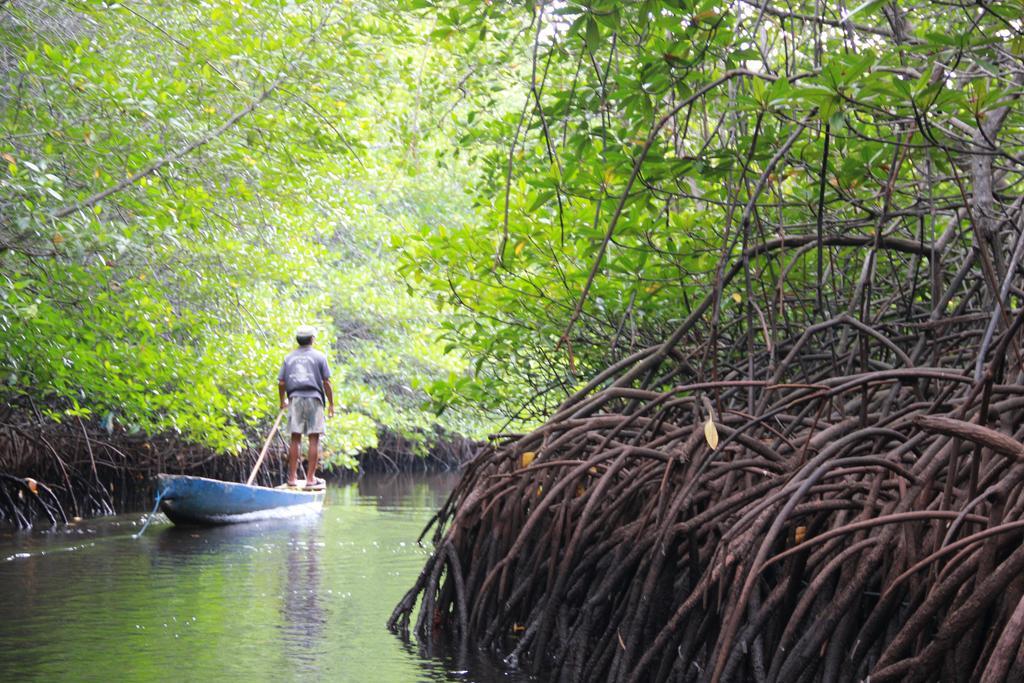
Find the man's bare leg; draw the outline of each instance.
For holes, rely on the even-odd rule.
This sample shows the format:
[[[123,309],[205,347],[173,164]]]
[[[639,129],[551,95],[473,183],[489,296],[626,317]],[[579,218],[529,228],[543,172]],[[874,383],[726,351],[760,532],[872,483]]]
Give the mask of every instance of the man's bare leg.
[[[309,446],[308,461],[306,475],[306,482],[308,486],[314,484],[316,479],[315,475],[318,462],[318,445],[320,435],[312,433],[308,435],[309,441]]]
[[[291,436],[288,460],[288,477],[287,482],[289,486],[295,486],[297,478],[297,467],[299,455],[299,451],[302,435],[297,433],[292,433]]]

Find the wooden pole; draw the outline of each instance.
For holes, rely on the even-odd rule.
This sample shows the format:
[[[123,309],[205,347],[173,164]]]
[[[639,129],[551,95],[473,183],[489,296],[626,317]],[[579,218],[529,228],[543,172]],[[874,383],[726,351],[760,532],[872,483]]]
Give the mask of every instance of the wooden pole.
[[[256,476],[258,471],[269,448],[271,441],[279,426],[281,420],[286,411],[282,409],[279,413],[267,438],[261,452],[253,469],[247,480],[246,484],[251,485]]]

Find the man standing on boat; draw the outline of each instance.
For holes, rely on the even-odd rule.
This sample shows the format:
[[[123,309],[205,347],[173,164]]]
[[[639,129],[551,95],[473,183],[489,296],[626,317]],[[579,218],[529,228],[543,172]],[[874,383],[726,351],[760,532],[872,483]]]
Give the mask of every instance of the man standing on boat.
[[[319,438],[325,431],[324,403],[326,398],[328,416],[333,417],[334,407],[332,388],[329,380],[331,375],[325,354],[312,348],[316,329],[308,325],[301,325],[296,332],[297,349],[288,354],[284,360],[279,375],[279,395],[281,409],[289,408],[287,429],[291,434],[288,464],[288,486],[296,486],[297,468],[302,435],[308,435],[309,446],[305,488],[323,488],[324,481],[315,477],[318,460]]]

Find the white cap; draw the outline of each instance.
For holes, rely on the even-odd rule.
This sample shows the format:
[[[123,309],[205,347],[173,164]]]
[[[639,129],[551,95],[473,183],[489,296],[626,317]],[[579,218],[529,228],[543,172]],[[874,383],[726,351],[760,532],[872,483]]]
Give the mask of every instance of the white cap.
[[[300,325],[297,329],[295,335],[297,338],[301,338],[314,337],[316,333],[315,327],[308,325]]]

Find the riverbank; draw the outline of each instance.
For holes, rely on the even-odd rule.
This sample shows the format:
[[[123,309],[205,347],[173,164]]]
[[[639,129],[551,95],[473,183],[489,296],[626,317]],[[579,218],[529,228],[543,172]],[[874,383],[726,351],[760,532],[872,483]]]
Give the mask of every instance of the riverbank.
[[[236,455],[223,455],[171,435],[151,436],[114,429],[109,430],[80,418],[67,418],[59,424],[34,411],[10,411],[0,416],[0,524],[24,529],[39,524],[59,524],[71,519],[111,515],[144,507],[152,495],[152,481],[157,473],[187,474],[231,481],[245,481],[257,460],[260,445],[247,448]],[[424,438],[425,445],[386,430],[380,433],[378,448],[359,455],[359,472],[334,468],[324,473],[331,480],[366,472],[453,472],[472,457],[477,444],[456,435],[437,433]],[[255,482],[264,485],[276,485],[285,479],[286,444],[284,438],[275,438]],[[261,445],[262,437],[254,433],[249,443]]]

